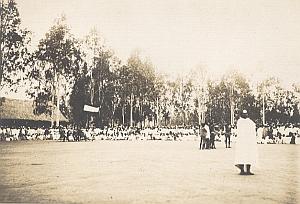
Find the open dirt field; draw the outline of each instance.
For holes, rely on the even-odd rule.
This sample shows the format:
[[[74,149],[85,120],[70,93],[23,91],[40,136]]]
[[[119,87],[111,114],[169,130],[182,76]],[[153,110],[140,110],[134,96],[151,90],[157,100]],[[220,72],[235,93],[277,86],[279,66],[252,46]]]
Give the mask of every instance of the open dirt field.
[[[172,141],[105,141],[69,143],[50,141],[40,141],[22,142],[6,142],[0,143],[0,202],[43,203],[95,203],[114,204],[133,203],[137,204],[150,203],[177,203],[181,204],[200,203],[282,203],[293,204],[300,203],[300,175],[299,152],[300,145],[259,145],[260,163],[259,168],[253,169],[254,176],[240,176],[237,169],[233,166],[234,154],[234,148],[226,149],[222,143],[216,143],[217,149],[213,150],[199,150],[197,141],[176,142]]]

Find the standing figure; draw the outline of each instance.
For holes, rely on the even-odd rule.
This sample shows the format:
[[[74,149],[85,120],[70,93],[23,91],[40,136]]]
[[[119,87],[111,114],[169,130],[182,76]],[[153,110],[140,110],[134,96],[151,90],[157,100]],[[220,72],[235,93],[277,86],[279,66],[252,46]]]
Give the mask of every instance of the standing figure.
[[[80,130],[79,132],[80,128],[78,127],[77,126],[75,130],[73,130],[73,135],[74,141],[78,141],[76,142],[80,141]]]
[[[58,138],[64,141],[62,142],[65,142],[67,138],[65,132],[64,128],[60,126],[59,128],[59,132],[60,138]]]
[[[3,135],[5,135],[4,131],[4,127],[1,127],[0,130],[0,141],[4,141],[5,136]]]
[[[210,136],[211,134],[209,126],[208,126],[206,123],[204,127],[206,131],[207,132],[205,140],[206,149],[210,149]]]
[[[291,131],[289,134],[289,137],[291,137],[290,144],[296,144],[296,138],[295,133],[294,135]]]
[[[231,126],[229,124],[225,124],[224,129],[225,140],[225,144],[226,148],[231,148],[230,145],[231,139],[230,141],[231,137]]]
[[[50,139],[50,131],[48,127],[46,127],[44,131],[44,137],[46,140]]]
[[[72,127],[69,127],[67,131],[67,141],[69,142],[71,138],[74,140],[74,138],[72,138],[73,132],[73,131]]]
[[[207,130],[205,128],[205,123],[201,123],[200,127],[199,128],[200,144],[200,150],[203,149],[205,149],[205,145],[206,141]]]
[[[212,149],[216,149],[215,144],[215,137],[218,133],[217,134],[217,130],[216,128],[213,124],[210,129],[210,134],[209,147]]]
[[[248,114],[246,110],[243,110],[241,117],[237,122],[237,138],[235,156],[235,166],[240,169],[240,175],[253,175],[253,174],[250,170],[251,166],[256,165],[257,159],[257,152],[256,131],[256,127],[254,122],[249,118],[248,119]],[[244,168],[244,167],[246,167],[246,173]]]

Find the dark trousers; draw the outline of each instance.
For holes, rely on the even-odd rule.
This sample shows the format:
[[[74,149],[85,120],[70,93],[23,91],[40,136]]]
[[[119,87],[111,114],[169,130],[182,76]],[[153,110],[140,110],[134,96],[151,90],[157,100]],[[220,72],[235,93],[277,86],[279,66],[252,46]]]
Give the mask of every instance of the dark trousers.
[[[215,136],[212,136],[210,139],[210,147],[211,149],[215,149]]]
[[[230,135],[225,135],[225,142],[226,148],[229,147],[230,147]]]
[[[210,139],[208,138],[206,138],[205,141],[206,148],[204,149],[210,149]]]
[[[206,143],[206,138],[201,137],[200,140],[200,149],[205,149]]]

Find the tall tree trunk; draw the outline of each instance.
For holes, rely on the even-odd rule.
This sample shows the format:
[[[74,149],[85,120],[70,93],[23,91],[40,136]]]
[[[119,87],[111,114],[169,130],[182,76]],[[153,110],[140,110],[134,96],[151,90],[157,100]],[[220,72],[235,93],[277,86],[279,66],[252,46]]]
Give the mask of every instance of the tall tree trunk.
[[[112,102],[112,110],[111,123],[112,127],[114,127],[114,118],[116,106],[114,100]]]
[[[94,103],[94,85],[93,72],[93,68],[91,71],[90,78],[91,82],[90,89],[90,103],[92,107]],[[93,116],[91,115],[87,112],[87,128],[89,128],[90,124],[90,120],[92,123]]]
[[[1,87],[2,82],[3,70],[4,70],[3,63],[3,55],[2,48],[4,40],[3,37],[3,14],[2,10],[4,6],[3,0],[0,3],[0,89]]]
[[[101,128],[103,124],[102,121],[101,110],[100,106],[101,107],[100,105],[99,110],[99,124]],[[95,125],[96,123],[96,117],[95,119]]]
[[[201,110],[200,97],[198,97],[198,125],[200,125],[202,121],[202,114]]]
[[[51,94],[52,92],[52,96],[51,100],[52,98],[52,102],[51,106],[52,104],[51,109],[51,127],[54,127],[55,124],[54,123],[55,107],[55,86],[54,88],[55,81],[52,87]]]
[[[51,115],[51,127],[54,127],[55,126],[55,122],[56,108],[55,102],[56,92],[56,84],[57,76],[55,68],[54,70],[54,80],[51,92],[52,94],[52,100]]]
[[[159,100],[157,96],[156,103],[156,124],[154,125],[159,126],[160,125],[159,122]]]
[[[122,107],[122,124],[124,127],[125,123],[125,104],[123,104]]]
[[[265,94],[263,90],[262,100],[262,104],[263,102],[262,107],[263,105],[262,110],[263,108],[262,113],[262,122],[264,126],[265,124]]]
[[[186,122],[186,111],[184,109],[183,114],[183,125],[185,128]]]
[[[234,122],[234,108],[233,93],[233,85],[231,85],[230,88],[230,123],[233,128]]]
[[[60,117],[59,119],[60,113],[60,78],[59,74],[56,73],[55,78],[56,76],[56,95],[57,99],[56,104],[56,126],[59,127],[60,123]]]
[[[145,121],[143,111],[143,99],[142,101],[139,108],[140,110],[140,116],[141,118],[140,117],[141,128],[145,127]]]
[[[133,93],[131,93],[130,100],[130,127],[134,126],[133,125],[133,97],[134,99]]]

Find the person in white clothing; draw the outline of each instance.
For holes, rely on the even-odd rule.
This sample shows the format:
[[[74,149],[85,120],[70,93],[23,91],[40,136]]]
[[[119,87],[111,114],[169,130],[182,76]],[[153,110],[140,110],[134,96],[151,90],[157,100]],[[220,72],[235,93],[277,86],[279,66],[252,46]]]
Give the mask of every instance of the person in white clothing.
[[[210,134],[211,134],[209,126],[208,126],[206,123],[204,127],[206,131],[207,132],[205,140],[206,145],[206,149],[210,149]]]
[[[246,110],[243,110],[241,117],[237,122],[237,140],[235,150],[235,166],[240,169],[240,175],[253,175],[253,174],[250,170],[251,166],[256,165],[257,161],[257,152],[256,131],[256,126],[254,122],[249,118],[248,119],[248,114]],[[246,168],[246,173],[245,170],[245,166]]]
[[[207,130],[205,128],[205,123],[201,123],[201,125],[199,127],[200,145],[199,146],[200,150],[206,149],[205,148],[206,144],[206,140]]]

